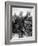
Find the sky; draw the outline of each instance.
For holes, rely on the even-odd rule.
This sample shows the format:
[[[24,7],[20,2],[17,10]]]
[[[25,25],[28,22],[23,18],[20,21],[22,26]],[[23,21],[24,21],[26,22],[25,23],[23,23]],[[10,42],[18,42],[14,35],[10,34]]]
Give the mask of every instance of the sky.
[[[19,16],[21,11],[22,13],[23,11],[22,16],[26,16],[27,12],[31,12],[29,13],[33,14],[33,9],[25,8],[19,8],[13,7],[12,10],[12,17],[15,13],[18,17]]]

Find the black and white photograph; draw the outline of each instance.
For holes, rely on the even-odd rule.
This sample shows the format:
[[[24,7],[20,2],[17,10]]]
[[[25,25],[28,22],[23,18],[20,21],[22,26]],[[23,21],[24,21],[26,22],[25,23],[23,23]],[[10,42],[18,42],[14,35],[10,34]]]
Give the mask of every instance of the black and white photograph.
[[[7,9],[6,7],[6,14],[7,12],[6,16],[7,15],[6,19],[7,17],[6,22],[7,20],[6,24],[6,28],[7,30],[5,31],[8,31],[4,33],[6,33],[5,38],[6,36],[6,44],[7,42],[11,43],[15,42],[19,43],[20,41],[23,42],[25,41],[25,44],[27,41],[27,44],[30,40],[30,42],[33,41],[35,42],[36,37],[36,33],[35,35],[36,31],[37,33],[35,25],[36,23],[35,16],[36,18],[36,4],[28,3],[24,4],[26,3],[22,4],[24,3],[19,3],[9,2],[9,5],[6,5]],[[8,3],[8,2],[7,1],[7,3]],[[10,4],[11,4],[11,5],[10,6]]]
[[[33,15],[32,11],[34,10],[31,10],[35,8],[28,9],[30,8],[14,8],[16,7],[12,8],[12,40],[13,38],[15,39],[19,38],[17,39],[28,37],[32,37],[32,13]]]

